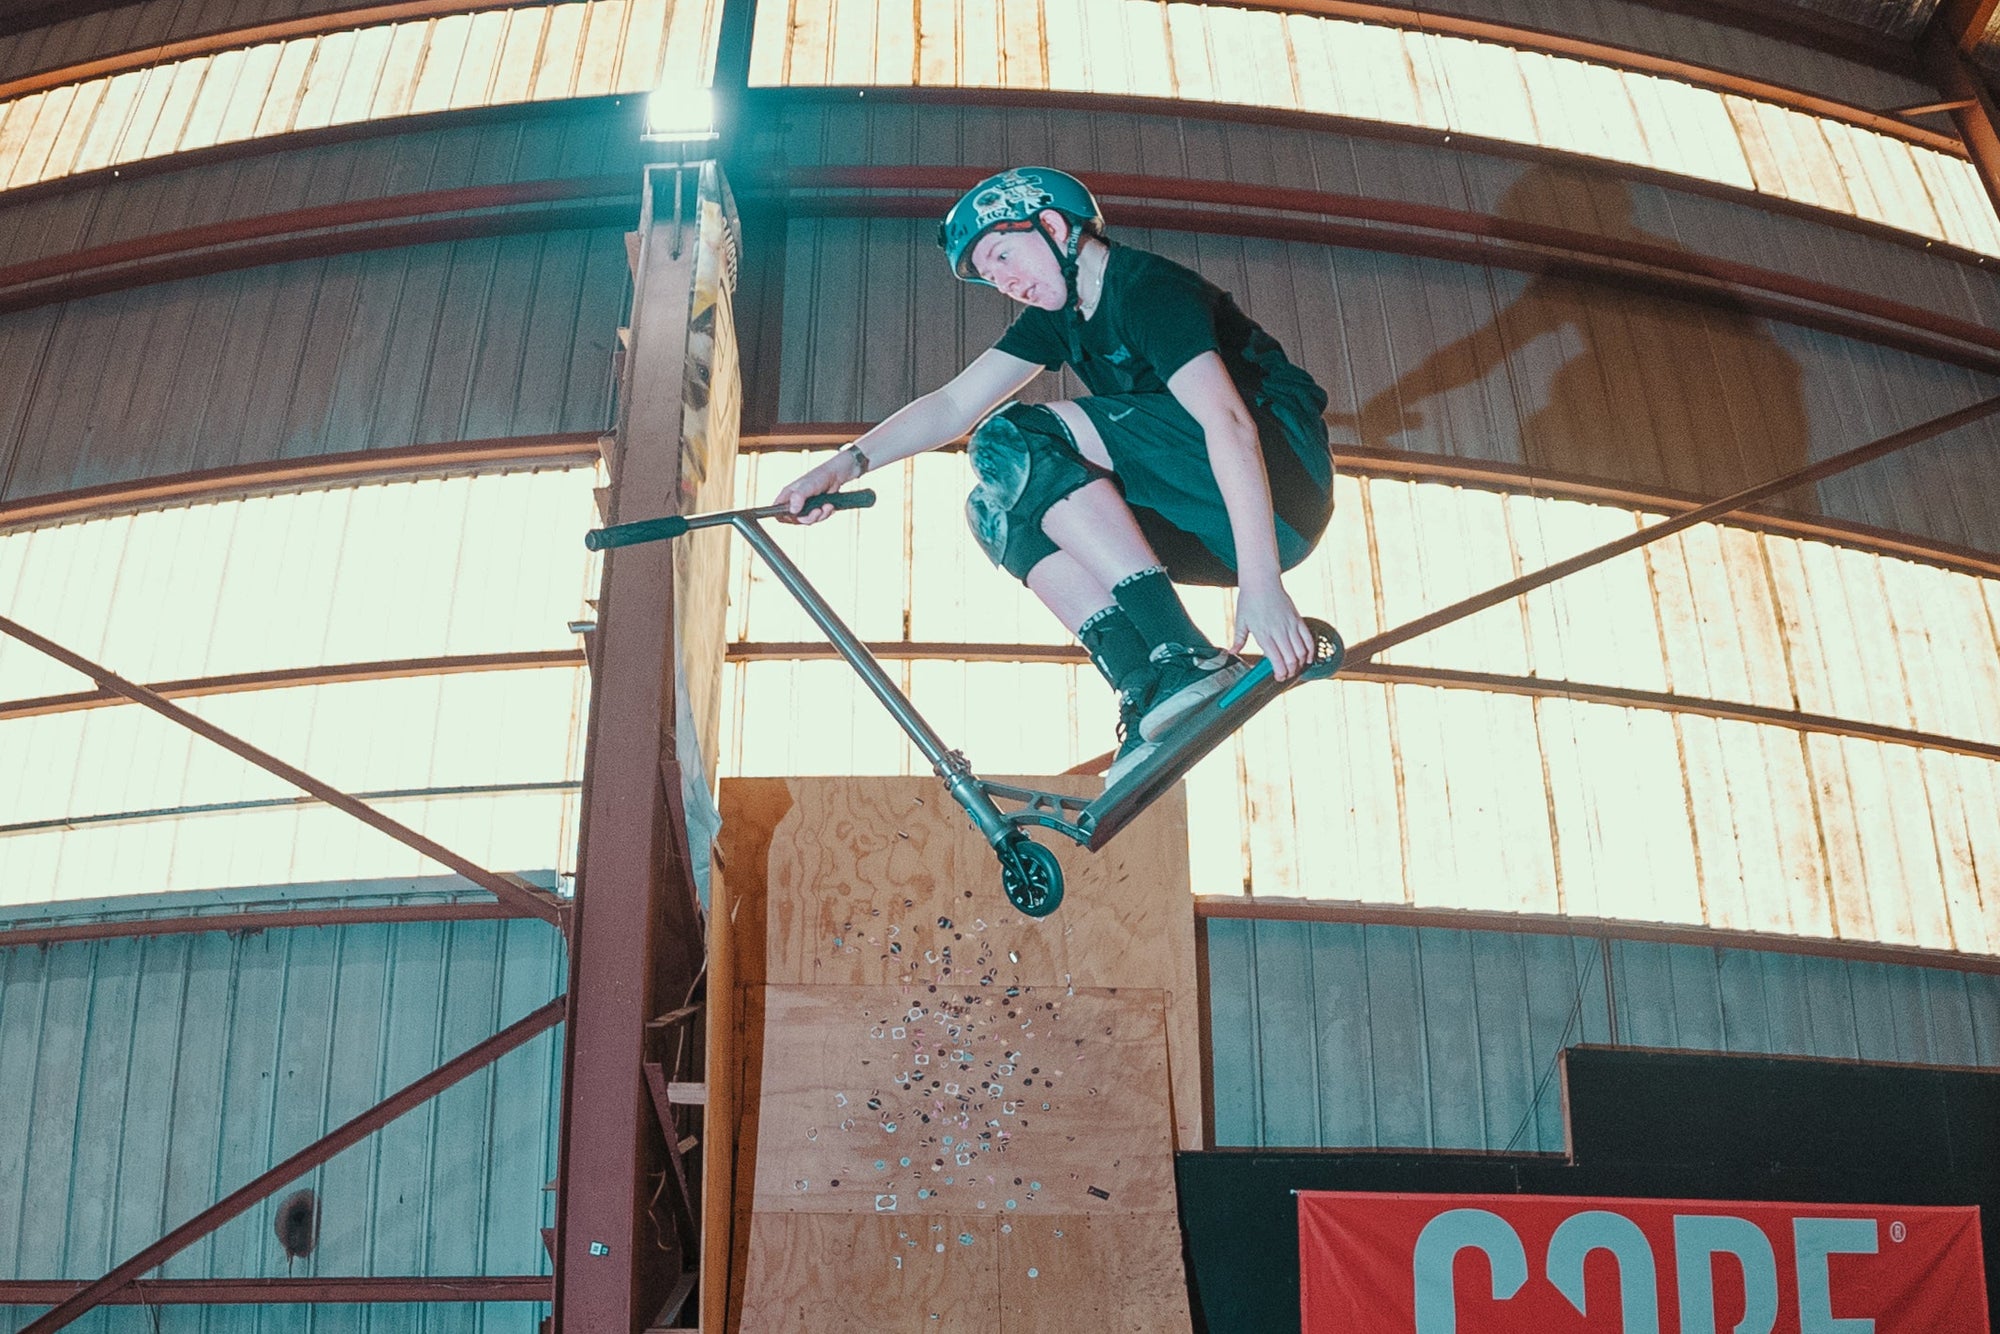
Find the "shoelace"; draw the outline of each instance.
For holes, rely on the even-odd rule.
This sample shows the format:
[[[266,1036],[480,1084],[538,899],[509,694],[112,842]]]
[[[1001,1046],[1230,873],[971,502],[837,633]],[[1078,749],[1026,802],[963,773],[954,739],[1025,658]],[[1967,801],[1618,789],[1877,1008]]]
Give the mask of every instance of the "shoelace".
[[[1132,729],[1136,727],[1143,716],[1143,712],[1134,696],[1130,694],[1121,696],[1120,712],[1116,727],[1117,738],[1121,743],[1125,741]]]
[[[1120,705],[1116,733],[1121,746],[1132,736],[1138,734],[1138,728],[1149,705],[1151,692],[1134,689],[1119,692]]]

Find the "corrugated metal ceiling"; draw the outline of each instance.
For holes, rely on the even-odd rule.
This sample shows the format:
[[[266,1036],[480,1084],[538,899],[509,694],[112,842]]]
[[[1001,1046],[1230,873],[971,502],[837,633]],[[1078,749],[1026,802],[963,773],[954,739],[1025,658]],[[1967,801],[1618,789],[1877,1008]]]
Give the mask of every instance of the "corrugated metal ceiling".
[[[1781,0],[1771,8],[1781,8],[1787,5],[1870,30],[1899,40],[1912,41],[1922,32],[1938,7],[1938,0]]]

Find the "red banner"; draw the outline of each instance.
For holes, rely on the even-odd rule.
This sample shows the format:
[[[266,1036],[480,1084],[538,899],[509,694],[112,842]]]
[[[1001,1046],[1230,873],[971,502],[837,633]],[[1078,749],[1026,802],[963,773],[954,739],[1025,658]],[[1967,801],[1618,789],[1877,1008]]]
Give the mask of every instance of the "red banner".
[[[1978,1210],[1972,1207],[1865,1206],[1500,1195],[1490,1196],[1299,1192],[1303,1334],[1660,1334],[1989,1334]]]

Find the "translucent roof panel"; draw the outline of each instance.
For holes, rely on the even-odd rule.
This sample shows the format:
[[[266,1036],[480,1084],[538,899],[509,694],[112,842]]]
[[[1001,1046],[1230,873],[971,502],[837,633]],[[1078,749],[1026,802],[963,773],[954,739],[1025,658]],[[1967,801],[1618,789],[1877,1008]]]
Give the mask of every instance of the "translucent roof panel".
[[[595,586],[596,562],[582,549],[580,534],[594,522],[595,469],[574,468],[530,473],[395,482],[234,499],[0,534],[0,613],[133,680],[153,682],[335,664],[575,648],[570,629]],[[0,702],[87,689],[91,684],[16,641],[0,638]]]
[[[1470,134],[1699,177],[1862,218],[1988,254],[2000,255],[2000,223],[1968,160],[1890,134],[1638,70],[1383,23],[1166,0],[1008,0],[1006,4],[938,3],[878,5],[877,0],[793,0],[760,8],[750,77],[758,85],[985,87],[1177,99],[1303,111]],[[1867,191],[1849,189],[1849,179],[1869,179]]]
[[[439,874],[444,870],[348,815],[310,801],[289,784],[147,709],[127,705],[0,722],[0,901],[22,903],[166,891]],[[566,667],[364,681],[223,695],[187,701],[188,710],[495,870],[570,869],[586,681],[583,668]]]
[[[1600,916],[1992,952],[2000,949],[2000,825],[2000,579],[1836,544],[1737,527],[1702,525],[1401,645],[1380,662],[1406,680],[1342,679],[1283,699],[1190,774],[1190,849],[1197,891]],[[993,589],[956,512],[964,461],[934,454],[911,462],[883,505],[798,537],[809,578],[831,569],[854,618],[897,651],[889,668],[927,721],[983,775],[1059,772],[1112,748],[1112,693],[1088,664],[1046,661],[1054,621],[1015,590]],[[1286,580],[1295,599],[1356,641],[1659,520],[1630,508],[1350,472],[1339,477],[1335,523],[1317,552]],[[841,660],[801,657],[781,590],[768,589],[741,608],[727,680],[722,768],[728,774],[927,773],[924,763]],[[1228,633],[1227,596],[1190,589],[1190,608],[1215,637]],[[907,560],[853,563],[873,527],[906,544]]]
[[[173,61],[47,89],[0,103],[0,190],[232,142],[353,123],[457,109],[651,91],[665,78],[705,85],[711,80],[722,0],[579,0],[569,3],[499,8],[305,36]]]
[[[2000,580],[1815,540],[1722,525],[1702,525],[1416,639],[1383,655],[1385,663],[1567,681],[1800,711],[1990,745],[2000,738],[2000,610]],[[1337,480],[1335,518],[1319,548],[1286,581],[1302,611],[1331,620],[1353,641],[1654,523],[1661,517],[1619,506],[1345,472]],[[883,498],[876,508],[807,529],[773,529],[824,595],[865,640],[886,644],[967,645],[972,656],[1029,656],[1075,642],[1019,583],[992,568],[964,530],[960,501],[971,480],[962,454],[931,453],[869,478]],[[825,642],[781,587],[739,543],[734,544],[730,641],[745,646]],[[741,465],[743,500],[763,499],[816,455],[748,454]],[[1228,634],[1231,611],[1227,590],[1183,588],[1184,601],[1212,638]]]
[[[587,685],[571,623],[586,617],[599,566],[579,540],[594,520],[594,468],[390,482],[224,500],[0,534],[0,613],[140,683],[195,682],[182,707],[495,870],[572,869]],[[0,646],[0,901],[23,903],[156,892],[437,874],[443,870],[345,814],[308,804],[291,785],[137,704],[57,710],[46,697],[91,689],[91,682],[14,639]],[[555,666],[503,656],[556,652]]]

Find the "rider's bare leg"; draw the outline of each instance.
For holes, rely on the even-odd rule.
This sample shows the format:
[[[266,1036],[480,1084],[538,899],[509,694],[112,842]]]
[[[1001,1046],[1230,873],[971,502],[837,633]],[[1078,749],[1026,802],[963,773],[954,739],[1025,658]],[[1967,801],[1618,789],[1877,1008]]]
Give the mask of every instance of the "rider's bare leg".
[[[1076,633],[1082,624],[1092,616],[1114,604],[1114,598],[1108,586],[1092,576],[1074,556],[1059,550],[1036,564],[1029,572],[1026,581],[1028,587],[1072,633]]]
[[[1073,492],[1049,508],[1042,523],[1044,533],[1107,593],[1128,577],[1161,563],[1116,486],[1102,477]]]

